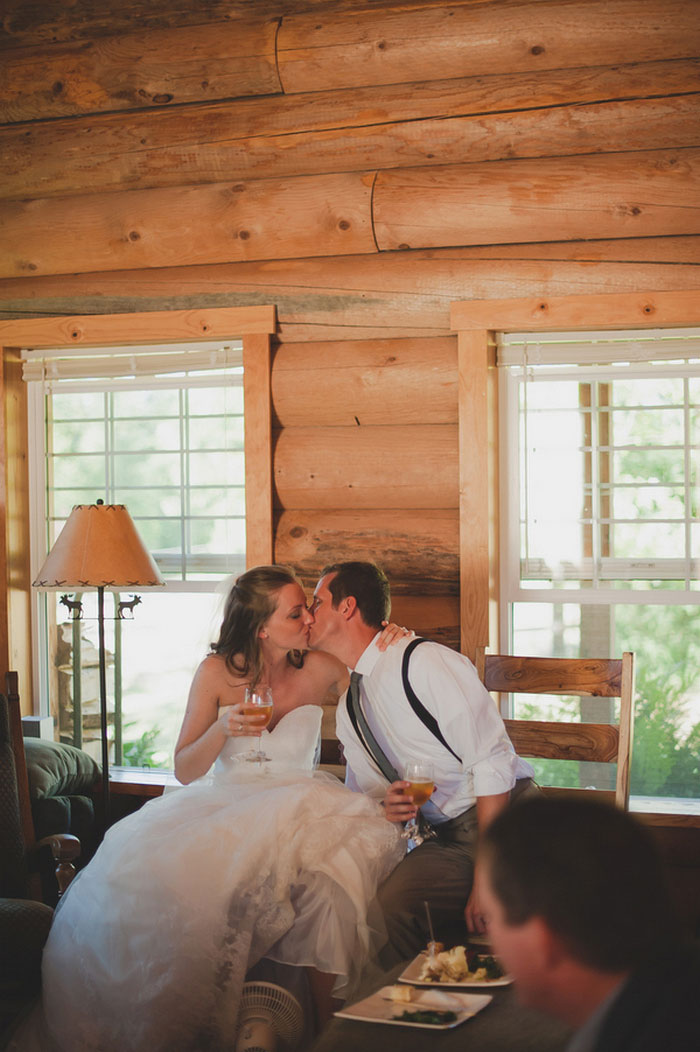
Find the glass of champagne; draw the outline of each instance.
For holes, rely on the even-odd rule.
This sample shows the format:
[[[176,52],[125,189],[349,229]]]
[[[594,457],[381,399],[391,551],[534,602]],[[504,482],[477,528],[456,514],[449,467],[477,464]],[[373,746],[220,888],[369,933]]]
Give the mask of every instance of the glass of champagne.
[[[435,786],[433,764],[419,760],[411,760],[405,764],[403,774],[404,780],[410,783],[405,792],[412,800],[415,805],[419,808],[429,800]],[[406,839],[412,839],[422,843],[422,838],[416,817],[406,823],[402,836]]]
[[[258,750],[245,757],[247,761],[260,763],[270,760],[261,749],[261,735],[263,730],[270,722],[273,711],[273,700],[271,690],[269,686],[259,684],[254,687],[246,687],[245,696],[242,711],[244,715],[255,717],[255,724],[253,730],[257,731],[258,741]]]

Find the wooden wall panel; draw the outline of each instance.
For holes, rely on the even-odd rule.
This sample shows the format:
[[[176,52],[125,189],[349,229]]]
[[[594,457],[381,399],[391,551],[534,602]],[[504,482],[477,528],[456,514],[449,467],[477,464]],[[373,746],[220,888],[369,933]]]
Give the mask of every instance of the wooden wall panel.
[[[293,93],[323,88],[386,84],[434,78],[438,69],[442,78],[488,73],[495,69],[513,72],[629,62],[631,54],[639,61],[697,56],[700,51],[700,27],[695,0],[588,0],[540,0],[531,4],[506,0],[498,3],[429,6],[422,10],[388,10],[384,12],[308,14],[284,18],[278,38],[279,71],[285,93]]]
[[[590,294],[616,291],[694,289],[700,283],[700,236],[670,237],[472,247],[295,260],[285,262],[255,261],[232,264],[21,278],[0,281],[0,318],[119,313],[181,309],[199,316],[203,309],[276,303],[279,321],[278,338],[284,343],[451,335],[450,308],[452,301],[565,294]]]
[[[6,122],[110,111],[277,92],[281,89],[276,69],[275,48],[278,21],[260,21],[249,23],[239,21],[157,30],[42,47],[29,47],[6,54],[0,68],[0,121]]]
[[[318,426],[352,426],[456,423],[457,417],[457,354],[455,338],[417,338],[409,340],[370,340],[327,343],[283,345],[276,353],[272,379],[272,396],[276,424],[281,427]]]
[[[349,170],[480,161],[507,158],[599,152],[618,149],[621,140],[629,150],[698,145],[700,63],[696,59],[510,75],[500,74],[433,82],[266,97],[191,106],[98,115],[86,121],[75,118],[0,127],[0,152],[4,158],[3,197],[53,196],[129,188],[138,189]]]
[[[379,507],[371,510],[326,510],[321,516],[316,509],[282,511],[277,520],[275,534],[275,554],[280,562],[292,564],[308,586],[314,586],[323,567],[336,560],[365,559],[380,562],[391,582],[393,594],[457,595],[459,587],[459,519],[457,509],[409,511]]]
[[[259,181],[45,199],[26,202],[0,202],[0,224],[4,230],[0,260],[0,277],[28,273],[41,274],[204,263],[257,258],[274,258],[371,252],[375,246],[371,223],[372,175],[354,174],[315,177],[310,176],[287,182]]]
[[[457,507],[458,466],[457,426],[420,425],[406,427],[374,426],[319,428],[286,428],[277,433],[274,455],[276,496],[275,504],[277,508],[326,510],[339,508],[354,509],[443,509]]]
[[[379,250],[436,246],[543,240],[555,230],[561,240],[700,233],[700,150],[691,149],[555,159],[502,161],[497,163],[386,171],[378,173],[374,196],[374,223]]]

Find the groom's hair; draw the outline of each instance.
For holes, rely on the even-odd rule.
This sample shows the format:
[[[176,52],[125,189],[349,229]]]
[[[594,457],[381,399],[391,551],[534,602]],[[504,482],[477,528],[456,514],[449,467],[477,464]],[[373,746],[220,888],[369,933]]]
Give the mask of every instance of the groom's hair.
[[[335,575],[328,586],[335,609],[341,600],[350,596],[354,597],[363,621],[369,626],[380,629],[382,621],[389,619],[391,608],[390,586],[387,578],[383,571],[374,563],[361,561],[347,561],[329,565],[324,568],[321,577],[331,573]]]

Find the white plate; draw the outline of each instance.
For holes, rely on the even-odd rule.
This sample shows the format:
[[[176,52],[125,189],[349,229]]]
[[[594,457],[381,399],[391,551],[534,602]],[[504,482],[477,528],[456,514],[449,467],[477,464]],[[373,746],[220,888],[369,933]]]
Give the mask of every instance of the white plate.
[[[426,951],[423,951],[407,966],[398,978],[398,981],[421,987],[428,987],[434,989],[438,989],[442,987],[469,988],[480,988],[510,985],[514,981],[511,976],[505,975],[497,979],[478,980],[471,978],[459,980],[432,981],[419,978],[426,956]]]
[[[362,1021],[423,1028],[432,1030],[449,1029],[459,1025],[476,1014],[493,999],[490,995],[448,993],[438,990],[425,991],[417,990],[411,1003],[391,1001],[390,996],[391,987],[385,987],[369,997],[334,1013],[337,1017]],[[433,1024],[416,1022],[395,1018],[404,1012],[418,1010],[454,1011],[457,1018],[451,1022]]]

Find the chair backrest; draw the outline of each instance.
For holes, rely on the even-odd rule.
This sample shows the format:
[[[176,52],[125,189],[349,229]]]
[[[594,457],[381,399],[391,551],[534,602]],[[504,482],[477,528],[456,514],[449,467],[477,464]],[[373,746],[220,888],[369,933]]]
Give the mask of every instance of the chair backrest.
[[[620,659],[575,659],[489,655],[482,646],[476,653],[476,667],[480,678],[490,692],[515,694],[543,694],[620,699],[620,714],[618,723],[590,723],[510,719],[504,721],[517,754],[530,758],[561,759],[617,764],[615,802],[622,809],[628,808],[633,729],[634,655],[626,651]]]
[[[12,898],[24,898],[28,891],[28,873],[26,861],[26,843],[24,834],[19,789],[19,774],[15,755],[14,712],[7,697],[0,693],[0,895]]]

